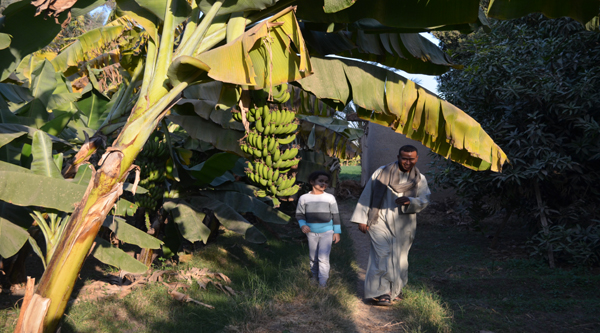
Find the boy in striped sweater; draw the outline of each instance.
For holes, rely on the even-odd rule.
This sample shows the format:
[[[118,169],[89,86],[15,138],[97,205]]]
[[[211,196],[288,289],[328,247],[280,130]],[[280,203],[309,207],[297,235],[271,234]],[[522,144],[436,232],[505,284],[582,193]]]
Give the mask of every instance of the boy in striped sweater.
[[[330,176],[327,172],[321,171],[317,171],[310,174],[308,178],[309,182],[312,187],[312,191],[301,196],[298,202],[296,216],[302,231],[307,235],[309,246],[310,267],[313,281],[318,281],[320,287],[325,288],[329,276],[329,272],[330,268],[329,259],[332,243],[338,243],[340,239],[341,228],[338,207],[334,196],[324,192],[328,185]]]

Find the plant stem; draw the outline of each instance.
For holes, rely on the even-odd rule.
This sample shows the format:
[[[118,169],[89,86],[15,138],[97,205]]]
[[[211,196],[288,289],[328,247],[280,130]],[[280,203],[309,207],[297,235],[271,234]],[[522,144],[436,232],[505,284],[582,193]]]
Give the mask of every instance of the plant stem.
[[[220,9],[224,1],[225,0],[217,0],[203,19],[192,35],[187,42],[179,48],[175,56],[180,56],[185,55],[192,56],[202,41],[210,25]]]
[[[165,95],[169,91],[166,85],[167,73],[173,55],[174,35],[174,16],[171,10],[172,0],[167,0],[166,3],[165,17],[163,26],[154,73],[148,92],[148,98],[150,105]]]

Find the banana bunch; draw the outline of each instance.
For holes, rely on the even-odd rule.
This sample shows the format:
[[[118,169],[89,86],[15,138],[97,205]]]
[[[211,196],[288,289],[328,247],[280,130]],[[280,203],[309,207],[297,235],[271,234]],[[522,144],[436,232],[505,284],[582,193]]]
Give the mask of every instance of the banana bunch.
[[[245,142],[240,145],[241,150],[248,155],[250,161],[247,165],[246,174],[250,180],[258,185],[262,189],[255,193],[257,197],[274,196],[289,196],[294,194],[300,189],[298,185],[294,186],[296,178],[286,176],[290,169],[298,164],[300,159],[296,157],[298,153],[298,147],[289,145],[296,139],[297,124],[293,123],[296,114],[288,110],[276,110],[272,112],[266,104],[250,109],[245,116],[250,124],[250,131],[246,137]],[[233,114],[234,120],[241,121],[241,113]]]
[[[273,95],[272,97],[274,102],[282,104],[286,102],[290,99],[290,94],[287,89],[288,87],[287,83],[283,84],[275,87],[273,87]]]
[[[145,144],[143,148],[138,157],[143,157],[148,159],[152,159],[157,158],[157,159],[165,157],[169,154],[167,145],[165,141],[159,138],[159,135],[155,135],[153,134],[148,140]]]
[[[140,180],[139,185],[148,190],[148,193],[142,194],[138,193],[134,196],[136,204],[149,210],[156,210],[160,200],[162,200],[165,189],[166,169],[165,161],[169,155],[167,144],[163,139],[163,135],[156,131],[149,139],[144,146],[142,151],[138,156],[135,162],[140,168]]]

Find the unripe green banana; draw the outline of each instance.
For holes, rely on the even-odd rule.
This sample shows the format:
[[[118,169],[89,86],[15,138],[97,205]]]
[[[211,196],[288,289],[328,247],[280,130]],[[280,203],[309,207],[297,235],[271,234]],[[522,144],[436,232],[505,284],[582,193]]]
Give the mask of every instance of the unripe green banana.
[[[269,152],[272,152],[277,141],[277,139],[273,137],[269,137],[268,142],[268,148]]]
[[[261,136],[257,136],[256,141],[256,148],[258,148],[260,150],[264,149],[263,148],[263,141]]]
[[[264,105],[266,106],[263,106],[263,124],[268,124],[271,122],[272,116],[272,115],[269,109],[268,105]]]
[[[274,151],[273,158],[272,158],[275,163],[279,162],[281,159],[281,153],[279,149],[277,149]]]
[[[286,137],[286,138],[278,140],[279,144],[288,144],[295,140],[296,136],[296,134],[291,134]]]
[[[241,117],[241,113],[235,112],[233,112],[233,116],[232,114],[233,119],[239,122],[243,121],[242,120]]]
[[[267,166],[272,167],[272,157],[269,153],[265,159],[265,162]]]
[[[255,121],[255,126],[258,132],[262,133],[264,130],[265,129],[263,125],[261,120],[259,119],[257,119],[256,123]]]
[[[266,186],[267,184],[267,180],[261,177],[260,179],[259,177],[259,182],[262,186]]]
[[[279,148],[278,139],[276,138],[274,138],[274,141],[275,143],[272,149],[268,151],[272,154],[272,155],[276,153],[278,150],[279,152]]]
[[[267,174],[267,180],[271,181],[273,180],[274,170],[271,168],[269,168]]]

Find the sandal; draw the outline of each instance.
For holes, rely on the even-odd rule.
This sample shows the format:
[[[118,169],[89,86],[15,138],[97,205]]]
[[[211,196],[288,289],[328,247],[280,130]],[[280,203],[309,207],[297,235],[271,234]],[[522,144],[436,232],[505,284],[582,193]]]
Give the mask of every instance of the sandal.
[[[392,306],[391,299],[390,295],[384,294],[386,295],[381,295],[378,299],[377,305],[384,306]]]

